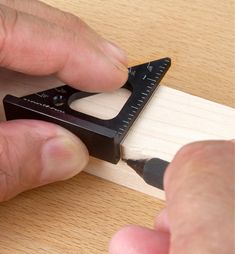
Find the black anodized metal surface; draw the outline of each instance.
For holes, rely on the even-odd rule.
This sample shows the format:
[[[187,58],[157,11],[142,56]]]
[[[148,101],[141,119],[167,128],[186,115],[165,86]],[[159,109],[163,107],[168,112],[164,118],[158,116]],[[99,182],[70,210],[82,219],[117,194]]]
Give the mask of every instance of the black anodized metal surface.
[[[171,62],[169,58],[166,58],[129,68],[129,79],[123,87],[131,91],[131,95],[119,113],[115,118],[108,120],[103,120],[74,110],[69,106],[74,100],[94,95],[95,94],[79,91],[67,85],[26,96],[19,98],[8,94],[3,101],[7,120],[20,119],[36,119],[51,122],[59,125],[67,129],[79,137],[86,145],[91,155],[100,159],[108,161],[112,163],[117,163],[120,159],[120,144],[130,128],[158,86],[170,66]]]

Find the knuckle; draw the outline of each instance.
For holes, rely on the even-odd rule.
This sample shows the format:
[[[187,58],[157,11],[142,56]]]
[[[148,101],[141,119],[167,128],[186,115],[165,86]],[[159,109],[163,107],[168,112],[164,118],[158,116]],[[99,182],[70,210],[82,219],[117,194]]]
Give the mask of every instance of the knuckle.
[[[211,146],[210,142],[206,142],[205,141],[201,142],[197,142],[188,144],[182,147],[177,154],[177,158],[178,157],[182,158],[183,157],[191,160],[198,159],[198,157],[201,157],[208,156],[208,153],[212,152],[209,150],[211,149],[207,149]]]
[[[235,147],[233,143],[229,141],[199,141],[201,142],[196,142],[189,144],[186,145],[181,148],[177,154],[177,157],[181,159],[182,158],[183,159],[187,158],[187,160],[196,161],[202,160],[210,158],[213,158],[217,156],[220,157],[220,155],[224,154],[234,155],[234,147]]]
[[[6,29],[7,31],[6,26],[6,18],[4,9],[0,4],[0,53],[1,53],[3,48],[4,48],[6,37],[7,32]]]
[[[12,195],[12,191],[14,187],[19,181],[19,177],[15,174],[16,172],[14,169],[15,163],[13,163],[12,156],[9,156],[13,154],[12,152],[11,154],[10,144],[8,139],[6,136],[5,137],[0,127],[0,202],[8,200]]]
[[[213,179],[218,178],[218,174],[221,178],[221,172],[226,172],[221,170],[221,164],[224,168],[226,163],[228,171],[229,173],[231,168],[232,170],[231,164],[234,163],[235,147],[233,143],[229,141],[201,141],[188,144],[182,147],[177,153],[175,157],[169,167],[166,173],[164,180],[165,187],[169,188],[170,185],[174,186],[178,185],[180,186],[185,179],[191,179],[194,183],[194,179],[205,179],[209,176],[209,179]]]
[[[5,62],[6,57],[10,51],[10,47],[8,47],[8,45],[11,40],[12,36],[14,32],[14,27],[15,29],[18,18],[18,13],[16,10],[12,9],[11,9],[0,4],[0,62],[1,66],[6,67],[7,67],[8,63]]]
[[[6,160],[7,162],[8,158],[6,158],[6,150],[8,150],[8,147],[7,142],[3,135],[2,136],[0,132],[0,202],[4,201],[7,199],[8,193],[8,189],[9,185],[8,184],[8,180],[10,172],[9,171],[7,166],[6,168]]]
[[[79,26],[83,23],[80,18],[71,13],[61,11],[61,15],[63,16],[65,21],[66,21],[67,24],[65,25],[74,26]]]
[[[90,35],[90,29],[88,25],[84,22],[77,16],[71,13],[60,11],[60,16],[59,14],[60,20],[63,20],[63,24],[61,24],[64,29],[66,29],[67,32],[69,27],[69,32],[75,36],[81,37],[81,33],[83,38]]]
[[[5,171],[0,168],[0,202],[6,201],[7,199],[7,188],[8,190],[7,185],[8,187],[7,181],[7,177]]]

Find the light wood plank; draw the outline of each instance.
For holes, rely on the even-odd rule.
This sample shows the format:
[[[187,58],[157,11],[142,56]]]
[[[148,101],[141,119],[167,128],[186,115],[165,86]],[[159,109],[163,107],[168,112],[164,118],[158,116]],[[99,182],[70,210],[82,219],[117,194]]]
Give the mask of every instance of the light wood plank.
[[[155,94],[128,134],[122,145],[122,154],[123,158],[139,159],[157,157],[169,161],[171,161],[175,154],[182,146],[191,142],[202,140],[210,140],[223,139],[228,140],[235,137],[235,109],[225,106],[194,96],[163,86],[161,86]],[[125,186],[162,199],[165,197],[163,192],[147,185],[122,161],[117,165],[115,165],[95,159],[92,159],[86,170],[87,172]],[[94,106],[99,113],[103,108],[99,106],[103,103],[101,96]],[[111,106],[118,111],[117,103],[118,97],[116,97],[116,102],[109,101]]]

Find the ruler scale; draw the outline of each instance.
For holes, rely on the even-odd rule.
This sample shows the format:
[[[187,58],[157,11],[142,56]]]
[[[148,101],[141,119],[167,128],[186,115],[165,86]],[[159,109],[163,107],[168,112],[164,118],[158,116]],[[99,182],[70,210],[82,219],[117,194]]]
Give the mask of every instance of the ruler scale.
[[[10,95],[5,96],[3,103],[7,120],[20,119],[34,119],[48,121],[59,125],[67,129],[76,135],[84,142],[92,156],[116,164],[120,159],[120,144],[139,115],[155,91],[158,87],[160,82],[168,70],[171,64],[170,57],[158,60],[129,68],[129,75],[128,80],[123,87],[131,91],[131,95],[117,116],[109,120],[103,120],[74,110],[70,107],[71,103],[75,100],[94,95],[94,93],[89,93],[77,90],[67,85],[51,89],[26,96],[20,98]]]

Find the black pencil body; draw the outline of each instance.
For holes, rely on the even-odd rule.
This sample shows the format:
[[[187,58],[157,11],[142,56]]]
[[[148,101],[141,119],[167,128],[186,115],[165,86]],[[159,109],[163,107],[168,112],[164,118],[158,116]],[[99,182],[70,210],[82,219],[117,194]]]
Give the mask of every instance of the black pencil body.
[[[154,159],[146,160],[126,160],[126,163],[138,173],[144,180],[148,184],[163,190],[163,182],[164,174],[166,169],[169,164],[169,162],[156,158],[152,158]]]

